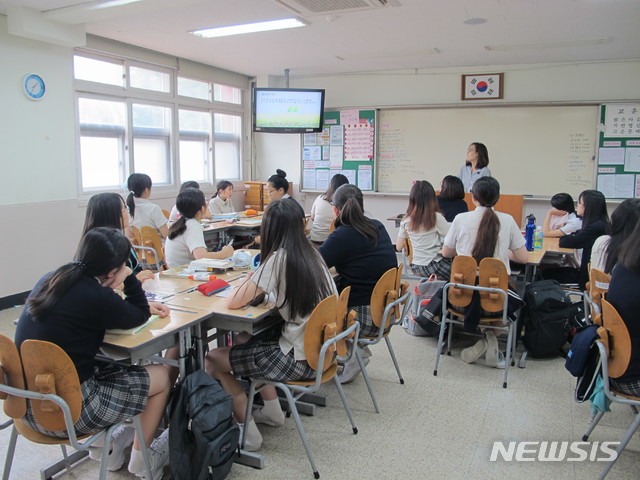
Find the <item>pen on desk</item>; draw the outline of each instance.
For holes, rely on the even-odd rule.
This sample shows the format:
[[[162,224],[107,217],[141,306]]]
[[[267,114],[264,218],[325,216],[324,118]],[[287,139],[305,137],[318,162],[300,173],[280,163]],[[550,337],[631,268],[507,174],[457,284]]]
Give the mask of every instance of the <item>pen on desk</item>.
[[[178,311],[186,313],[197,314],[198,312],[190,310],[183,309],[174,307],[170,305],[168,305],[169,308],[174,311]]]

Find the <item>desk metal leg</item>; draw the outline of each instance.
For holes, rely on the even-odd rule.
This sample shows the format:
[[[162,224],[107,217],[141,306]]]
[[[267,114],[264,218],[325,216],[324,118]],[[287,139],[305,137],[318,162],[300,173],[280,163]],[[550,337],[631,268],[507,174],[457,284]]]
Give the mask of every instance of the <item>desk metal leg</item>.
[[[249,452],[245,450],[241,450],[239,454],[234,461],[235,463],[259,469],[263,469],[265,465],[264,456],[260,454],[253,452]]]

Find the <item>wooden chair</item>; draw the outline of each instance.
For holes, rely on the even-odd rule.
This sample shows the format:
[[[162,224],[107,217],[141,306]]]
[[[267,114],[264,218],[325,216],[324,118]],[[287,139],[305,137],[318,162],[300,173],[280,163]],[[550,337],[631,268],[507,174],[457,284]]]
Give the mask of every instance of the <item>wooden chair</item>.
[[[145,226],[140,229],[140,231],[142,246],[153,249],[156,255],[153,255],[148,249],[144,258],[145,258],[148,269],[153,270],[167,270],[165,259],[164,249],[161,236],[153,227]]]
[[[162,212],[166,218],[168,220],[170,216],[170,212],[168,210],[164,209],[162,209]]]
[[[408,282],[402,282],[403,265],[398,266],[400,267],[390,269],[382,275],[376,284],[372,293],[370,303],[371,316],[374,324],[378,329],[377,335],[369,337],[361,335],[358,341],[360,346],[365,346],[374,345],[378,343],[384,338],[398,376],[400,383],[404,385],[404,380],[400,371],[396,356],[389,337],[391,327],[400,323],[402,319],[400,310],[401,306],[405,304],[410,294],[408,290]]]
[[[358,433],[344,390],[336,375],[338,366],[337,357],[337,343],[357,332],[359,325],[355,322],[340,334],[336,334],[336,321],[338,309],[338,300],[336,294],[326,298],[316,306],[306,324],[304,335],[304,350],[307,361],[316,371],[315,378],[301,381],[277,381],[255,377],[250,384],[246,414],[246,418],[251,418],[254,395],[267,385],[275,386],[285,394],[291,412],[311,465],[315,478],[319,479],[319,473],[305,432],[295,403],[302,395],[316,392],[322,384],[333,380],[344,406],[352,426],[353,434]],[[244,446],[244,430],[240,445]]]
[[[133,226],[129,226],[127,230],[127,235],[131,242],[134,250],[138,258],[144,258],[148,255],[152,255],[153,265],[158,265],[160,262],[155,249],[149,246],[143,246],[142,239],[140,231],[137,227]],[[149,264],[148,260],[146,263]]]
[[[412,242],[408,236],[405,240],[405,247],[401,250],[402,257],[402,261],[404,268],[403,278],[410,280],[419,280],[421,277],[415,274],[411,268],[411,266],[413,259],[413,249]]]
[[[502,313],[501,317],[493,316],[480,317],[479,325],[484,328],[507,332],[507,338],[505,366],[503,377],[503,388],[507,388],[509,367],[514,365],[515,349],[515,335],[516,323],[507,320],[508,288],[508,274],[505,265],[500,259],[489,257],[483,259],[480,263],[478,285],[476,285],[477,263],[472,257],[464,256],[455,256],[452,266],[451,282],[445,285],[443,293],[443,310],[433,375],[437,377],[439,364],[444,345],[444,336],[448,324],[464,324],[464,314],[462,310],[470,305],[475,291],[479,292],[481,309],[488,314]],[[447,354],[451,357],[451,350],[453,329],[449,327],[447,346]]]
[[[598,328],[599,338],[596,342],[600,358],[600,368],[604,385],[605,395],[614,403],[629,405],[633,412],[633,420],[631,424],[616,450],[616,457],[608,463],[599,478],[604,479],[607,475],[633,436],[640,426],[640,397],[628,395],[611,388],[609,378],[620,378],[628,368],[631,358],[631,339],[626,325],[617,310],[607,301],[602,299],[602,326]],[[587,431],[581,439],[586,442],[589,436],[604,415],[605,411],[600,411],[594,418]]]
[[[65,352],[53,343],[35,340],[27,340],[21,345],[21,356],[13,341],[0,334],[0,364],[2,376],[0,383],[0,398],[4,398],[4,412],[14,421],[6,456],[3,480],[8,480],[14,454],[18,434],[36,444],[61,446],[64,459],[41,470],[41,477],[47,479],[72,468],[76,463],[88,455],[88,450],[98,439],[103,439],[102,455],[98,479],[105,480],[107,473],[108,453],[111,448],[112,432],[123,423],[122,421],[94,434],[78,436],[75,432],[74,425],[80,416],[82,405],[81,387],[74,364]],[[54,431],[67,430],[69,438],[63,439],[47,435],[33,429],[22,420],[27,410],[26,399],[30,400],[33,415],[43,428]],[[151,470],[146,446],[140,441],[149,479],[151,477]],[[139,439],[143,439],[139,416],[132,418]],[[77,451],[67,456],[66,445]]]
[[[590,272],[590,279],[588,283],[587,292],[585,296],[586,301],[585,308],[585,316],[587,311],[586,309],[587,305],[589,306],[592,324],[602,325],[601,317],[602,311],[602,301],[605,295],[608,291],[611,277],[602,271],[591,267]]]

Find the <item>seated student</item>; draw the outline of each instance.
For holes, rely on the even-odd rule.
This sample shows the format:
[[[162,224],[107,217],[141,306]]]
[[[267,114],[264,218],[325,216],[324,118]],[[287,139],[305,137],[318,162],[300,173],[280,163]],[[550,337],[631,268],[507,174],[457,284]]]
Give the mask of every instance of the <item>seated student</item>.
[[[115,363],[108,363],[95,359],[106,331],[111,328],[128,329],[142,324],[150,317],[149,307],[140,282],[127,265],[132,246],[122,232],[111,228],[99,227],[91,230],[82,238],[73,261],[42,277],[31,292],[18,322],[15,338],[18,349],[24,340],[35,339],[55,343],[67,353],[75,365],[80,380],[83,400],[81,415],[74,427],[78,435],[90,434],[129,417],[140,414],[145,443],[152,446],[149,451],[154,480],[162,478],[162,469],[168,462],[169,456],[167,431],[154,441],[154,436],[164,412],[170,390],[169,371],[166,365],[125,366]],[[108,462],[108,470],[113,471],[120,469],[124,461],[124,449],[134,440],[128,470],[141,478],[147,475],[138,438],[133,436],[133,427],[122,427],[114,432],[112,450]],[[37,431],[60,438],[67,438],[67,431],[48,432],[37,424],[30,406],[23,420]],[[124,282],[124,299],[112,289]]]
[[[127,181],[127,186],[130,192],[126,201],[131,218],[130,225],[140,229],[144,226],[149,226],[157,230],[163,239],[167,237],[168,232],[167,219],[159,206],[148,201],[151,195],[152,181],[148,175],[139,173],[135,173],[130,175]]]
[[[443,214],[447,222],[451,223],[457,214],[467,212],[468,210],[468,206],[464,200],[465,196],[464,186],[460,178],[452,175],[447,175],[442,180],[440,193],[437,197],[438,207],[439,211]]]
[[[199,183],[195,181],[186,181],[181,184],[179,191],[179,193],[183,191],[188,188],[200,189]],[[169,218],[169,222],[172,223],[178,219],[180,215],[178,211],[176,206],[174,205],[170,213]]]
[[[339,275],[338,290],[351,286],[348,306],[357,311],[357,320],[361,323],[360,336],[375,336],[379,332],[371,316],[370,301],[373,290],[377,282],[386,271],[397,266],[397,260],[395,249],[385,228],[378,220],[367,218],[364,214],[362,191],[355,185],[347,184],[337,188],[333,198],[333,208],[336,215],[335,230],[319,248],[320,253],[329,267],[335,267]],[[355,354],[347,364],[339,378],[342,383],[347,383],[353,380],[360,372]],[[370,354],[365,348],[365,361],[369,361]]]
[[[640,317],[638,313],[640,309],[640,265],[640,224],[637,224],[632,233],[619,248],[619,261],[613,270],[608,292],[607,299],[616,309],[622,318],[629,332],[631,340],[631,358],[628,368],[621,377],[615,379],[610,378],[611,386],[615,389],[629,395],[640,396]]]
[[[407,238],[409,238],[413,247],[413,259],[411,268],[416,275],[426,278],[435,273],[442,280],[449,280],[451,269],[451,259],[443,257],[439,252],[442,245],[442,241],[449,230],[449,225],[445,218],[437,211],[437,202],[435,192],[432,185],[427,181],[422,180],[414,183],[410,192],[408,206],[406,215],[401,222],[395,248],[400,251],[405,247]]]
[[[275,174],[270,177],[267,182],[267,192],[271,200],[282,199],[280,198],[288,199],[294,203],[298,208],[302,219],[305,219],[305,213],[303,208],[292,196],[287,193],[289,188],[289,183],[286,179],[286,172],[280,169],[277,169]]]
[[[111,192],[107,192],[94,195],[90,198],[87,207],[84,226],[82,236],[93,229],[99,227],[109,227],[118,229],[124,233],[129,225],[129,218],[128,211],[123,199],[119,194]],[[149,270],[143,270],[134,249],[132,248],[129,256],[128,265],[136,276],[142,282],[154,278],[154,273]],[[169,314],[169,308],[163,304],[156,302],[149,302],[151,313],[164,317]]]
[[[558,246],[566,248],[582,249],[580,257],[580,270],[570,267],[560,267],[548,268],[541,271],[543,278],[548,279],[555,279],[562,283],[577,283],[580,289],[584,290],[589,277],[588,267],[591,255],[592,247],[596,239],[602,235],[609,234],[610,224],[604,195],[600,192],[595,190],[585,190],[580,195],[576,214],[582,218],[582,228],[574,233],[560,237]]]
[[[216,190],[209,203],[209,209],[212,216],[230,213],[234,213],[234,208],[231,202],[231,198],[233,193],[233,184],[227,180],[222,180],[217,183]]]
[[[640,199],[634,198],[625,200],[618,205],[611,216],[611,235],[603,235],[597,238],[593,245],[591,255],[590,266],[610,275],[614,267],[618,262],[620,255],[621,246],[632,234],[637,225],[640,224]]]
[[[561,237],[576,232],[582,228],[582,219],[577,216],[573,198],[567,193],[557,193],[551,199],[552,208],[547,213],[543,225],[543,232],[545,237]]]
[[[207,252],[203,229],[200,221],[208,210],[204,193],[196,189],[186,189],[177,196],[176,205],[181,216],[171,227],[165,246],[165,252],[168,264],[170,268],[188,264],[193,260],[204,258],[221,259],[233,256],[233,248],[225,245],[219,252]]]
[[[259,377],[277,380],[301,380],[315,377],[315,370],[307,363],[304,351],[304,334],[306,323],[313,309],[325,298],[336,293],[336,287],[327,268],[319,254],[304,235],[304,229],[294,203],[284,200],[274,200],[266,210],[261,227],[261,265],[245,282],[228,297],[227,304],[229,309],[238,309],[262,294],[273,296],[283,321],[275,327],[250,338],[246,343],[212,350],[206,357],[206,369],[232,395],[234,416],[242,429],[246,428],[245,448],[250,451],[258,450],[262,443],[262,437],[255,423],[281,426],[285,421],[274,386],[261,391],[265,403],[263,407],[254,411],[251,419],[245,419],[247,397],[241,384],[235,377]]]
[[[511,216],[505,213],[493,211],[493,206],[498,202],[500,195],[500,184],[494,177],[481,177],[476,180],[472,188],[472,200],[477,209],[470,212],[459,214],[454,220],[448,233],[445,238],[442,252],[445,257],[452,257],[456,255],[464,255],[474,257],[478,263],[485,257],[494,257],[502,260],[506,267],[507,272],[510,273],[509,259],[522,264],[528,261],[528,253],[525,247],[525,241],[519,227]],[[485,353],[486,365],[504,369],[504,360],[502,352],[498,350],[497,340],[492,329],[485,329],[485,337],[473,346],[463,350],[461,357],[466,363],[473,363]]]
[[[341,186],[349,183],[347,177],[341,174],[336,174],[331,178],[327,190],[322,194],[317,197],[313,204],[311,211],[311,218],[312,224],[309,238],[312,243],[319,245],[329,236],[331,224],[334,221],[335,217],[332,207],[333,196],[336,190]]]

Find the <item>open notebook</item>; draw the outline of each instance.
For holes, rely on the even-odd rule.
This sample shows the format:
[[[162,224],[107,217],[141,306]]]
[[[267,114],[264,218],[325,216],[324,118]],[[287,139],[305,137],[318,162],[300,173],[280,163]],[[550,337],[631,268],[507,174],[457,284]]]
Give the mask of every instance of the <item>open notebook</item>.
[[[139,333],[156,320],[160,317],[157,315],[151,315],[149,319],[144,323],[138,326],[128,329],[110,329],[106,330],[106,334],[125,335],[133,335]]]

